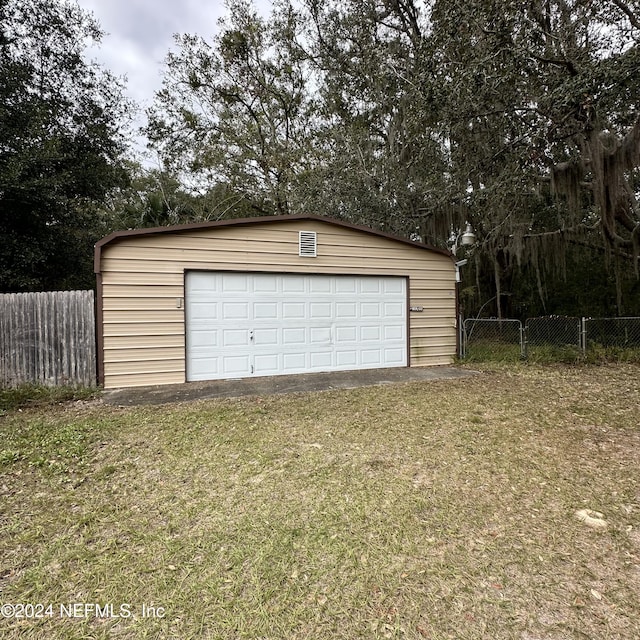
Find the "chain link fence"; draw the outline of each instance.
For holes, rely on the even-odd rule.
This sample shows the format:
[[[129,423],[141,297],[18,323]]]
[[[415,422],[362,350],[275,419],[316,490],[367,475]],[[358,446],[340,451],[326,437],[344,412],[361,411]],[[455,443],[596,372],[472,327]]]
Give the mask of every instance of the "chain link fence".
[[[629,317],[625,318],[585,318],[585,328],[586,348],[611,348],[609,347],[640,349],[640,318],[636,317]]]
[[[495,360],[512,361],[524,358],[534,361],[550,361],[573,362],[592,359],[597,360],[640,361],[640,317],[620,318],[584,318],[561,316],[545,316],[527,319],[524,324],[514,319],[466,319],[462,325],[460,345],[460,357],[469,360]]]
[[[523,331],[522,323],[518,320],[510,319],[466,319],[464,323],[463,338],[461,342],[462,350],[461,357],[470,360],[502,360],[507,361],[516,360],[522,357]]]
[[[572,361],[579,360],[583,353],[583,339],[582,320],[576,317],[558,316],[546,316],[527,319],[525,326],[523,352],[526,359],[533,360]]]

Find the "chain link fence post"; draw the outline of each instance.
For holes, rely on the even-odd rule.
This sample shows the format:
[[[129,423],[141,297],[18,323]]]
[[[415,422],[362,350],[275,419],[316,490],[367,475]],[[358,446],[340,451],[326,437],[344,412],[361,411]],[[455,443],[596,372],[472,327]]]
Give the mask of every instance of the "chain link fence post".
[[[458,339],[459,351],[458,356],[461,360],[465,358],[465,344],[466,338],[464,328],[464,319],[462,313],[458,317]]]

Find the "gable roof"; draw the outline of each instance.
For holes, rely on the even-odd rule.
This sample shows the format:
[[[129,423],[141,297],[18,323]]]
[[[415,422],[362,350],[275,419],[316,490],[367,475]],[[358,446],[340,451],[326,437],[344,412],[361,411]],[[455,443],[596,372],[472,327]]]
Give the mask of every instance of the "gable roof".
[[[132,237],[170,233],[178,233],[196,230],[245,225],[257,225],[293,221],[318,221],[358,231],[399,242],[418,248],[441,254],[453,258],[453,254],[449,251],[376,230],[365,226],[356,225],[332,218],[315,215],[295,214],[294,215],[266,216],[202,222],[147,228],[118,231],[112,233],[98,241],[95,246],[94,261],[94,273],[101,273],[101,249],[107,245],[116,243],[121,240]]]

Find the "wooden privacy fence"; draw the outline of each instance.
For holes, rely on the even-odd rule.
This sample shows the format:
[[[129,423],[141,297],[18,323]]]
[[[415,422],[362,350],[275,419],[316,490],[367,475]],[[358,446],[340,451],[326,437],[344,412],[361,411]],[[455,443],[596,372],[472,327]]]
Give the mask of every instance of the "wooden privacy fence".
[[[50,386],[69,385],[96,386],[95,316],[93,291],[62,291],[32,293],[0,294],[0,387],[13,387],[23,383],[36,383]]]

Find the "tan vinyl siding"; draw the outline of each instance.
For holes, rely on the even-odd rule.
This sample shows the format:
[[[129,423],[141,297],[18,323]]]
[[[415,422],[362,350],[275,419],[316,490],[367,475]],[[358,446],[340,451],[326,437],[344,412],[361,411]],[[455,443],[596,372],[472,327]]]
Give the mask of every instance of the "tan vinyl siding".
[[[423,312],[408,312],[410,337],[410,365],[415,366],[450,364],[455,353],[456,341],[455,314],[456,306],[453,262],[448,256],[370,233],[318,220],[289,220],[123,237],[103,246],[101,263],[103,312],[102,316],[105,388],[185,382],[184,313],[184,275],[186,270],[197,270],[404,276],[409,278],[408,305],[424,307]],[[298,257],[298,231],[317,231],[318,254],[316,258]]]
[[[119,270],[120,271],[110,271],[104,272],[103,280],[103,284],[113,286],[144,286],[150,293],[156,287],[165,287],[171,285],[182,288],[184,283],[183,273],[158,273],[147,270],[137,273]],[[157,295],[157,291],[156,293],[150,295]]]
[[[176,300],[183,294],[176,294],[172,296],[142,297],[110,297],[104,299],[104,309],[112,311],[123,311],[148,310],[151,305],[155,308],[166,308],[167,305],[176,306]]]
[[[108,378],[110,382],[108,387],[106,385],[107,376],[106,365],[105,366],[105,387],[108,388],[114,388],[174,384],[176,383],[176,377],[180,371],[167,370],[163,371],[140,373],[137,372],[125,374],[117,374],[109,373]],[[144,382],[140,382],[143,378]]]
[[[131,335],[112,335],[109,342],[110,346],[109,348],[115,350],[125,350],[130,354],[131,350],[140,349],[156,349],[160,348],[163,350],[176,347],[180,349],[184,349],[184,336],[181,331],[171,334],[159,335],[157,334],[138,336],[136,338],[135,344],[132,344]]]
[[[112,348],[111,341],[106,340],[107,337],[120,336],[126,336],[131,339],[131,344],[135,344],[138,338],[145,336],[157,336],[178,335],[184,337],[184,320],[182,317],[179,321],[172,323],[162,323],[158,322],[148,323],[144,323],[122,322],[116,323],[111,320],[103,323],[105,340],[104,347],[106,349]],[[110,313],[106,311],[104,315],[110,318]],[[159,347],[164,346],[158,342]]]
[[[150,353],[144,355],[137,358],[131,357],[120,360],[110,361],[105,363],[105,372],[109,374],[120,375],[135,373],[155,374],[170,371],[182,371],[182,356],[181,354],[176,357],[164,357],[166,350],[155,350],[155,359],[149,359]],[[130,355],[125,352],[119,351],[120,355],[127,356]]]

